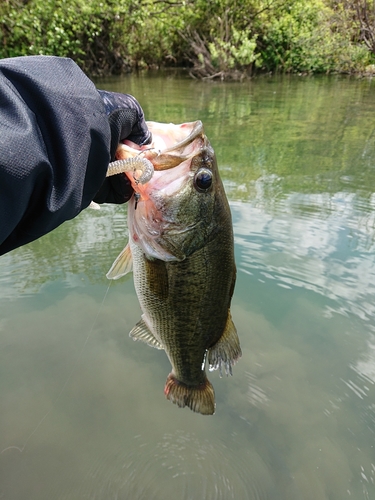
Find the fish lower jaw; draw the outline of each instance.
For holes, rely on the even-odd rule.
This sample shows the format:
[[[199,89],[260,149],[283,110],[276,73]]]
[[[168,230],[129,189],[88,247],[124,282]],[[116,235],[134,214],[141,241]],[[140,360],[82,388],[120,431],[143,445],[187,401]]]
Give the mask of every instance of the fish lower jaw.
[[[215,396],[213,386],[206,377],[202,384],[195,386],[189,386],[177,379],[172,372],[168,377],[165,385],[164,392],[167,398],[172,402],[182,408],[186,406],[195,412],[205,415],[213,415],[215,412]]]

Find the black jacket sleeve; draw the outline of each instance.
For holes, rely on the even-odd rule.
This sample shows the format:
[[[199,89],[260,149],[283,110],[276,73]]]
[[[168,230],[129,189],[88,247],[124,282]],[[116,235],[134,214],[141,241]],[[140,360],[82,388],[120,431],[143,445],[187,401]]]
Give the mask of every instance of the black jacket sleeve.
[[[0,255],[40,237],[67,220],[72,218],[89,205],[104,181],[110,157],[111,132],[103,101],[94,85],[71,59],[44,56],[32,56],[0,60]]]

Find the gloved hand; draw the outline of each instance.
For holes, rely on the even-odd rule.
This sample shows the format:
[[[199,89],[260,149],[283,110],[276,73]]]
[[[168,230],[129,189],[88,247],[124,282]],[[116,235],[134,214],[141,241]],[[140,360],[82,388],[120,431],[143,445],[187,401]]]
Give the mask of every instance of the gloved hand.
[[[115,154],[119,143],[124,140],[127,139],[141,146],[152,143],[152,136],[146,125],[142,108],[136,99],[130,95],[98,90],[99,93],[103,99],[111,130],[111,144],[110,149],[111,161],[115,161]],[[106,178],[101,188],[95,196],[94,201],[98,203],[112,203],[121,204],[127,202],[133,194],[133,190],[131,186],[130,182],[125,174],[120,174]]]

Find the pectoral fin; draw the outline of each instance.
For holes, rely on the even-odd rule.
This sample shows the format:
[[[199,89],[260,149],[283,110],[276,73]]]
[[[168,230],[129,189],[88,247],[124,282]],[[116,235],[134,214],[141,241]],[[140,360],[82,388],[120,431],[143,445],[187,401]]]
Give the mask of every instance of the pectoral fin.
[[[132,271],[132,256],[129,243],[126,246],[116,259],[112,265],[106,276],[108,279],[112,279],[116,280],[128,273]]]
[[[131,331],[129,335],[135,340],[139,340],[144,342],[150,346],[159,349],[163,349],[163,347],[159,341],[155,337],[152,333],[143,319],[141,319],[135,326]]]
[[[222,374],[222,365],[224,365],[225,373],[232,375],[232,367],[240,356],[242,354],[236,328],[233,323],[230,312],[228,310],[228,316],[226,325],[223,334],[216,344],[213,345],[208,351],[208,360],[210,371],[218,369]]]

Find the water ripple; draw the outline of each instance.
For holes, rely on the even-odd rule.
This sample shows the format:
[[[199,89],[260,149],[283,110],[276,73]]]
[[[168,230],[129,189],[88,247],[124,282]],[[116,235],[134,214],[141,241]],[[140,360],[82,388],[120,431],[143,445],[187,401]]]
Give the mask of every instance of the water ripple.
[[[206,439],[198,438],[195,433],[177,431],[163,436],[161,440],[155,443],[145,442],[140,435],[134,437],[133,443],[134,451],[112,450],[105,456],[98,458],[85,479],[78,493],[80,499],[100,500],[109,499],[143,499],[158,500],[203,498],[207,500],[227,500],[232,499],[255,500],[263,500],[280,498],[267,468],[258,455],[250,450],[237,450],[236,456],[226,445],[218,440],[214,443]],[[67,500],[73,497],[63,496]]]

